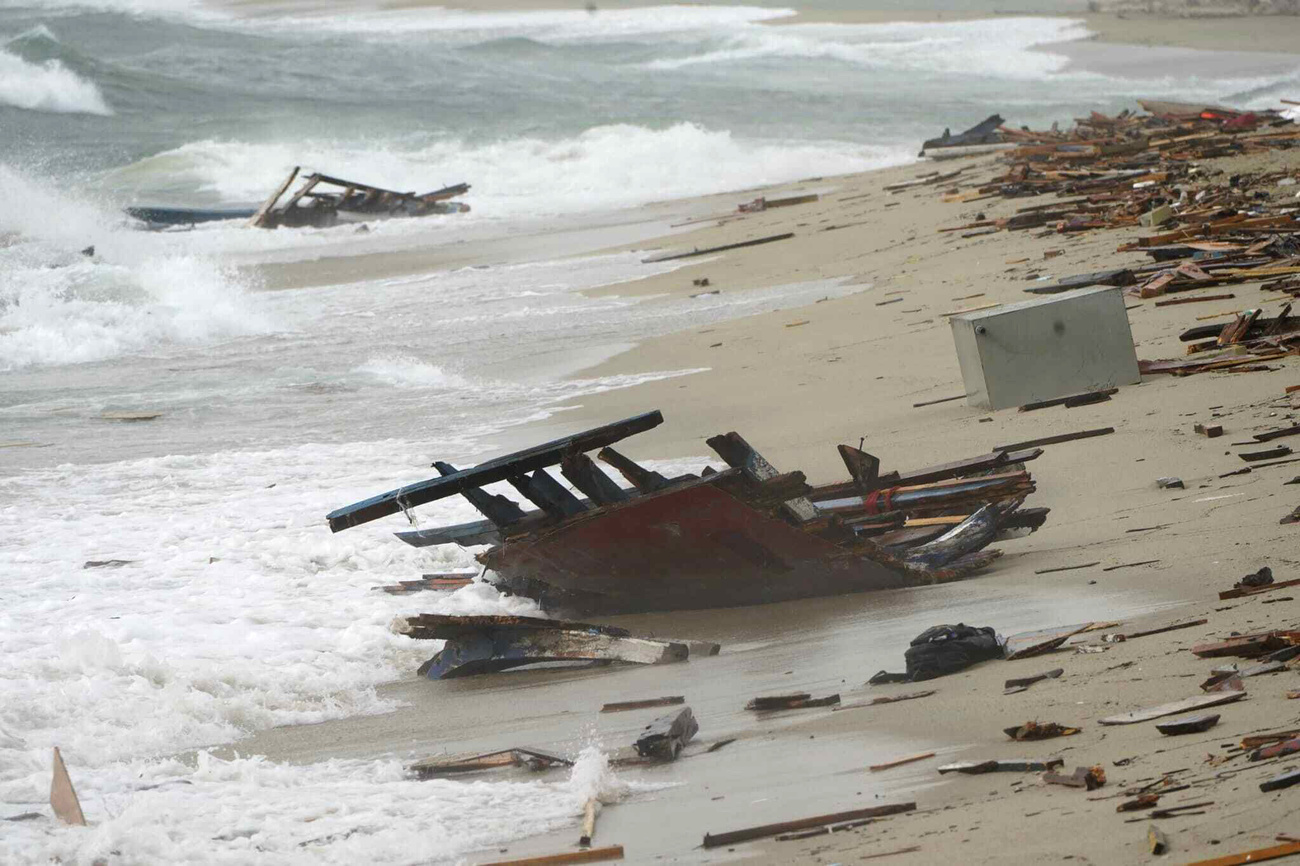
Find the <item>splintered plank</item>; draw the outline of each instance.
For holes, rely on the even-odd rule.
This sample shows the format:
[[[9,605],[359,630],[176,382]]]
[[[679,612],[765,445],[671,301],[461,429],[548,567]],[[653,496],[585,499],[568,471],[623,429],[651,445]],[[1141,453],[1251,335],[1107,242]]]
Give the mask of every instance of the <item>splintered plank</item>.
[[[270,211],[296,178],[300,170],[300,166],[295,166],[285,180],[254,214],[247,225],[251,227],[261,227]]]
[[[66,824],[84,826],[86,822],[77,796],[58,747],[53,748],[53,771],[50,792],[50,804],[56,816]]]
[[[666,696],[662,697],[642,700],[608,703],[602,706],[601,713],[610,713],[641,709],[684,704],[685,696]]]
[[[1057,444],[1088,438],[1111,434],[1115,432],[1115,428],[1111,427],[1100,428],[1050,436],[1006,445],[996,446],[994,451],[1014,451],[1039,447],[1039,446]]]
[[[479,866],[560,866],[560,864],[574,864],[624,859],[624,846],[615,845],[602,848],[596,848],[502,861],[494,861],[481,864]]]
[[[782,833],[846,821],[882,817],[914,811],[916,807],[916,802],[908,802],[878,806],[753,827],[717,834],[706,834],[703,841],[703,847],[707,849],[773,836]]]
[[[700,256],[760,245],[792,238],[795,234],[791,232],[714,247],[694,250],[687,252],[666,254],[642,259],[642,263],[656,263]]]
[[[929,751],[900,758],[890,761],[874,765],[870,765],[868,769],[872,772],[877,772],[912,763],[934,757],[936,753],[932,751]]]
[[[1197,696],[1161,705],[1143,710],[1137,710],[1127,713],[1100,719],[1098,723],[1104,725],[1121,725],[1139,723],[1167,716],[1232,702],[1245,698],[1247,693],[1240,691]]]
[[[566,453],[591,450],[613,444],[625,438],[654,428],[663,422],[662,413],[656,410],[496,458],[457,473],[411,484],[336,510],[327,516],[330,529],[335,532],[443,498],[463,493],[467,489],[520,477],[527,473],[558,464]]]
[[[1191,862],[1186,866],[1237,866],[1275,859],[1300,853],[1300,842],[1292,842],[1269,847],[1260,848],[1225,856]]]
[[[626,480],[643,493],[653,492],[667,486],[668,481],[662,474],[646,469],[631,459],[625,456],[611,447],[605,447],[597,455],[600,460],[612,466],[623,475]]]

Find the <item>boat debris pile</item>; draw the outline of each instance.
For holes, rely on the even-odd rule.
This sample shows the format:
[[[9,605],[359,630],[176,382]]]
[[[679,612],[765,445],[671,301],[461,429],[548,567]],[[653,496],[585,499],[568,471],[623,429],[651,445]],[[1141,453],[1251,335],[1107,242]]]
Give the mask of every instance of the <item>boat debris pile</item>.
[[[394,217],[419,217],[436,214],[468,213],[470,206],[449,200],[465,194],[470,188],[468,184],[462,183],[422,194],[395,191],[316,173],[302,177],[302,185],[280,205],[280,201],[298,176],[301,167],[295,167],[286,180],[252,217],[249,223],[251,227],[267,228],[311,226],[326,227],[334,225],[346,218],[363,219]]]
[[[663,415],[654,411],[510,454],[462,470],[442,461],[433,463],[440,475],[334,511],[327,520],[335,532],[449,496],[463,495],[486,519],[471,523],[399,532],[397,537],[414,546],[490,545],[476,557],[488,570],[487,580],[503,591],[537,600],[548,612],[587,615],[739,606],[956,580],[984,568],[1000,554],[987,545],[1014,531],[1033,531],[1044,523],[1049,509],[1021,507],[1036,487],[1024,464],[1043,454],[1039,448],[1010,449],[908,472],[881,472],[879,459],[850,445],[839,446],[850,480],[822,486],[809,486],[802,471],[780,472],[734,431],[707,440],[727,466],[668,479],[609,447],[620,440],[660,425]],[[537,508],[526,512],[512,499],[482,489],[503,480]],[[586,454],[598,448],[598,459],[617,470],[631,486],[624,489]],[[556,466],[580,497],[546,471]]]
[[[151,229],[190,227],[200,223],[245,219],[249,227],[265,228],[292,227],[328,227],[344,222],[357,222],[365,220],[464,213],[470,211],[469,205],[451,200],[468,193],[470,184],[461,183],[426,193],[400,192],[318,173],[302,175],[302,185],[281,204],[282,200],[300,173],[302,167],[294,167],[286,179],[258,209],[223,209],[145,206],[133,206],[123,209],[126,214]]]

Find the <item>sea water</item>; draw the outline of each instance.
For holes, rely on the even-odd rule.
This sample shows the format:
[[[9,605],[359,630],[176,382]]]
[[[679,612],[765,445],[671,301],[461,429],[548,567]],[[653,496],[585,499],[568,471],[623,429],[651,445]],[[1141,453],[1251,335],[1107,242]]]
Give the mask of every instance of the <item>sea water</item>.
[[[623,377],[585,377],[581,369],[642,338],[863,289],[823,281],[676,300],[584,291],[671,270],[632,253],[575,255],[559,248],[398,275],[330,281],[328,261],[351,255],[395,255],[542,235],[548,228],[636,222],[626,209],[654,201],[906,163],[923,139],[993,114],[1034,126],[1129,106],[1136,95],[1267,105],[1295,90],[1296,70],[1270,65],[1256,75],[1147,77],[1088,72],[1051,47],[1087,36],[1079,20],[1028,17],[922,24],[776,24],[793,13],[777,6],[681,6],[480,13],[424,8],[202,5],[175,0],[21,3],[0,3],[0,652],[0,813],[38,810],[48,793],[50,747],[62,748],[92,828],[60,831],[44,820],[3,825],[0,861],[245,862],[430,862],[573,823],[590,795],[613,800],[644,793],[611,775],[598,752],[586,753],[570,778],[552,782],[407,782],[395,757],[290,766],[254,759],[181,761],[172,756],[276,726],[393,710],[375,686],[406,674],[429,654],[387,628],[411,603],[372,588],[427,571],[473,567],[470,551],[405,548],[383,529],[330,535],[321,518],[332,508],[428,475],[433,458],[470,464],[513,443],[513,428],[561,412],[591,393],[699,371],[676,368]],[[259,232],[221,223],[183,232],[141,232],[120,214],[124,205],[254,206],[297,165],[407,191],[469,181],[471,214],[350,227]],[[449,613],[536,612],[531,603],[476,586],[416,606]],[[419,511],[425,524],[477,518],[467,503],[448,500]],[[309,275],[269,285],[264,265]],[[122,411],[160,416],[138,423],[105,419]]]

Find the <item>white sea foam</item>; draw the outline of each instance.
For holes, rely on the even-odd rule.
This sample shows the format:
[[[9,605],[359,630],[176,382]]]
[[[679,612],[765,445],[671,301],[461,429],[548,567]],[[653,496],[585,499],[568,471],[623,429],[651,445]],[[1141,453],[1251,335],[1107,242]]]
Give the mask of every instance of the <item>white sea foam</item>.
[[[647,63],[648,70],[670,71],[699,66],[761,60],[832,59],[869,68],[940,74],[960,73],[964,75],[997,78],[1035,78],[1060,71],[1068,63],[1064,57],[1032,48],[1047,44],[1085,38],[1089,33],[1081,20],[1042,18],[1003,18],[956,22],[871,24],[867,25],[816,24],[745,28],[722,38],[713,49],[686,57],[664,58]]]
[[[450,863],[472,851],[567,827],[576,829],[588,797],[609,805],[666,785],[623,781],[613,774],[604,755],[589,746],[578,757],[567,778],[548,782],[409,780],[398,761],[337,760],[302,766],[275,764],[256,758],[225,761],[201,752],[195,767],[172,760],[89,769],[73,764],[72,772],[91,827],[82,829],[31,821],[11,825],[0,839],[0,858],[6,863],[89,862],[101,856],[127,863],[322,864],[393,863]],[[43,755],[28,775],[5,787],[13,801],[28,799],[34,806],[48,794],[48,756]]]
[[[35,365],[97,361],[127,353],[264,331],[269,326],[246,292],[246,286],[231,270],[212,259],[191,253],[173,238],[127,230],[118,216],[91,201],[76,198],[0,163],[0,185],[7,193],[0,201],[0,236],[10,239],[0,250],[0,372]],[[81,250],[94,246],[94,257],[82,255]]]
[[[435,141],[418,148],[355,146],[311,140],[280,144],[221,141],[194,142],[137,163],[124,172],[132,176],[157,171],[233,203],[255,200],[277,185],[294,164],[317,166],[341,176],[364,176],[381,185],[399,189],[426,189],[443,181],[471,179],[474,187],[465,199],[479,212],[497,217],[567,213],[635,205],[655,200],[706,194],[817,175],[833,175],[904,163],[913,158],[912,147],[884,147],[833,141],[768,141],[739,138],[724,130],[711,130],[693,123],[679,123],[660,130],[628,125],[597,126],[573,137],[554,141],[523,137],[486,144],[468,144],[454,140]]]
[[[356,368],[356,372],[372,378],[380,382],[401,387],[419,387],[443,389],[450,389],[470,387],[471,383],[463,377],[446,371],[439,365],[425,362],[413,357],[401,355],[389,355],[372,358]]]
[[[77,113],[107,116],[113,113],[96,84],[79,76],[56,59],[33,63],[0,48],[0,106],[10,106],[27,110],[54,113]]]

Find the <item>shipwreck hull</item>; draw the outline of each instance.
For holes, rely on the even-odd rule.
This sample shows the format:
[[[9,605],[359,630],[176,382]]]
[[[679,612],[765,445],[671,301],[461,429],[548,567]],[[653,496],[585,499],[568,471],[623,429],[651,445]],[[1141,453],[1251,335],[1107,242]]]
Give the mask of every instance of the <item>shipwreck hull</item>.
[[[905,586],[928,581],[912,579],[904,572],[847,550],[746,504],[706,478],[612,506],[526,539],[513,539],[478,556],[480,562],[496,573],[495,584],[512,592],[539,599],[549,611],[588,615],[740,606]]]

